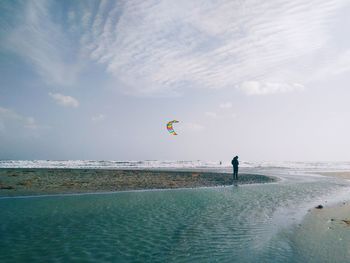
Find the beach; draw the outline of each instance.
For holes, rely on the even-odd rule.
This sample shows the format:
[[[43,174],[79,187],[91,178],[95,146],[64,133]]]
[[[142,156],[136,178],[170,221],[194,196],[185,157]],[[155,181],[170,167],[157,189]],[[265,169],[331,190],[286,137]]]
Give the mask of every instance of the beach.
[[[350,204],[349,197],[345,195],[339,196],[338,201],[328,204],[327,201],[323,202],[309,210],[296,230],[292,240],[298,248],[298,255],[299,259],[311,262],[344,262],[344,260],[350,258],[350,250],[349,246],[350,242]],[[318,172],[318,174],[343,180],[350,180],[350,171],[342,171],[340,172]]]
[[[344,201],[336,205],[325,206],[321,209],[314,208],[310,210],[303,220],[300,226],[297,230],[293,239],[299,249],[298,253],[300,258],[306,260],[311,257],[313,262],[348,262],[350,255],[350,250],[349,246],[350,242],[350,205],[349,201]]]
[[[325,172],[317,173],[321,175],[334,177],[342,179],[350,180],[350,171],[343,171],[339,172]]]
[[[78,193],[139,190],[158,189],[191,188],[201,187],[224,186],[232,185],[232,174],[228,173],[193,171],[176,171],[154,170],[134,170],[92,169],[29,169],[0,169],[0,196],[36,195],[43,194]],[[276,181],[276,178],[257,174],[252,174],[242,173],[234,183],[238,184],[266,183]]]

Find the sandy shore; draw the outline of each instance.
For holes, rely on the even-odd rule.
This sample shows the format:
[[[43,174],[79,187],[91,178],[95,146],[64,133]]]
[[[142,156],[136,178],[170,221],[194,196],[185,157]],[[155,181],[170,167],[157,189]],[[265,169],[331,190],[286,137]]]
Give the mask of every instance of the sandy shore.
[[[343,202],[337,205],[320,209],[313,208],[305,217],[302,223],[298,229],[295,236],[295,241],[301,249],[298,253],[305,256],[305,259],[313,258],[312,262],[350,262],[350,202]]]
[[[303,220],[298,229],[295,236],[295,242],[299,244],[298,247],[303,249],[299,253],[301,257],[304,255],[306,260],[312,258],[312,262],[350,262],[350,194],[348,200],[344,200],[335,205],[319,204],[323,207],[320,209],[316,208],[312,208]],[[350,180],[350,172],[344,171],[346,172],[332,172],[316,173],[325,176],[330,176],[347,180]]]
[[[318,173],[318,174],[326,176],[330,176],[344,179],[350,180],[350,171],[345,171],[343,172],[328,172]]]
[[[71,193],[136,190],[149,189],[193,188],[197,187],[224,186],[232,184],[232,175],[225,173],[178,171],[161,171],[139,170],[115,170],[93,169],[0,169],[0,196],[10,196],[44,194]],[[253,174],[240,174],[237,184],[265,183],[276,181],[276,178]]]

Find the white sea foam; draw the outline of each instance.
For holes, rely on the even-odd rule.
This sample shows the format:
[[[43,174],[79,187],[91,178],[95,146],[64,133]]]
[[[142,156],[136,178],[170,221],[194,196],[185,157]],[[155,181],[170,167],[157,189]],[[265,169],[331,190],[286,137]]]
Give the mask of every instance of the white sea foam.
[[[99,169],[118,169],[133,168],[137,169],[154,168],[228,168],[232,166],[229,161],[220,163],[220,161],[205,161],[201,160],[187,161],[174,161],[146,160],[142,161],[132,160],[123,161],[103,160],[0,160],[0,168],[77,168],[90,169],[94,168]],[[350,170],[350,162],[256,162],[240,161],[240,168],[273,169],[291,169],[301,171],[341,171]]]

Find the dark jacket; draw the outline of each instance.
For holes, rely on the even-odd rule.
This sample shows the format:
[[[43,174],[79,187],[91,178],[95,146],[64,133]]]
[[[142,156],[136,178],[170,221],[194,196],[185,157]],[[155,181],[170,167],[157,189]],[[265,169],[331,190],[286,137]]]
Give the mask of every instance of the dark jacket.
[[[238,169],[239,162],[238,161],[236,158],[234,158],[231,163],[235,169]]]

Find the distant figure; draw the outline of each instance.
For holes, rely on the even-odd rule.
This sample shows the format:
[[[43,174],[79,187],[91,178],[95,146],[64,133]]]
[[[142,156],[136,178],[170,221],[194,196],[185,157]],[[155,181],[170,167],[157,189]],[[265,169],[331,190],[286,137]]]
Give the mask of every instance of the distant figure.
[[[236,156],[232,159],[231,163],[233,166],[233,180],[238,180],[238,168],[239,164],[238,160],[238,156]]]
[[[220,161],[220,165],[222,165],[222,161]]]

